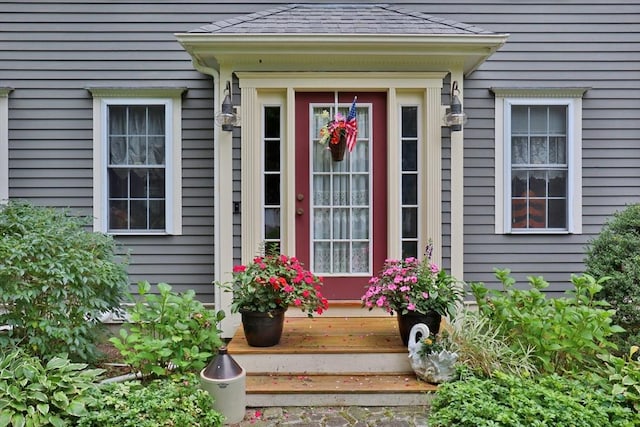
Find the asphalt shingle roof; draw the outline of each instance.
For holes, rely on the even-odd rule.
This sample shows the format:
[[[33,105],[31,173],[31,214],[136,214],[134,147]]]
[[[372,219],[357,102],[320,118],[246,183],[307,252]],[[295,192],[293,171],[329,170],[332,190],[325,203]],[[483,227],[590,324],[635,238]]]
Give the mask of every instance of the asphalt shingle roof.
[[[264,11],[236,17],[206,25],[190,32],[224,34],[384,34],[407,35],[461,35],[494,34],[479,27],[429,15],[403,8],[386,4],[291,4]]]

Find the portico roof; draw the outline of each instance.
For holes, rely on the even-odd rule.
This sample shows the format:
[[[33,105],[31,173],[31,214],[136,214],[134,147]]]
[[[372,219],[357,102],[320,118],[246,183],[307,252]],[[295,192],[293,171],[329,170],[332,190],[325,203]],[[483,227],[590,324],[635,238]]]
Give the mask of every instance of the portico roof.
[[[407,71],[443,69],[456,64],[467,74],[480,64],[506,41],[507,35],[494,33],[478,27],[387,4],[292,4],[207,24],[186,33],[175,34],[179,41],[199,64],[218,69],[223,63],[233,63],[234,70],[270,71],[297,70],[345,70],[364,69],[372,71]]]

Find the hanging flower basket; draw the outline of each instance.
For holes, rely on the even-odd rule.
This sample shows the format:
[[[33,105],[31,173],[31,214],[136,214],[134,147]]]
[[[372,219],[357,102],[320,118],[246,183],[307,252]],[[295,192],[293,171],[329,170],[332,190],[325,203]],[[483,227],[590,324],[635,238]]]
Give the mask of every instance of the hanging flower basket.
[[[343,160],[347,147],[351,153],[356,143],[358,130],[357,128],[356,111],[356,104],[357,96],[353,101],[350,109],[346,117],[339,113],[336,113],[334,119],[330,121],[320,129],[320,138],[319,142],[322,144],[327,144],[331,152],[333,161],[338,162]],[[329,116],[329,112],[324,112],[323,115]]]
[[[329,146],[331,153],[333,161],[338,162],[343,160],[347,146],[347,138],[345,129],[340,129],[338,132],[338,139],[337,143],[330,143]]]

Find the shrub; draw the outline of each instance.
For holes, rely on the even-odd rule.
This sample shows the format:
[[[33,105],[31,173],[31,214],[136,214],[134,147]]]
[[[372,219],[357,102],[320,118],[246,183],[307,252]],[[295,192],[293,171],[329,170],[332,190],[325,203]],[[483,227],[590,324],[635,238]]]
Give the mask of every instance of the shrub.
[[[66,352],[72,359],[91,360],[96,354],[94,342],[100,315],[108,310],[117,310],[123,296],[128,291],[128,280],[124,264],[118,260],[116,254],[117,246],[113,239],[107,235],[85,231],[87,219],[73,217],[66,211],[37,207],[21,202],[11,202],[0,209],[0,303],[6,311],[0,313],[0,325],[11,325],[12,329],[0,336],[0,346],[19,345],[29,353],[44,359]]]
[[[636,204],[616,213],[604,226],[597,238],[593,239],[587,249],[585,263],[587,268],[586,272],[595,277],[609,277],[596,297],[607,300],[617,312],[612,319],[626,331],[619,335],[616,341],[620,346],[620,354],[626,354],[632,344],[640,345],[640,204]]]
[[[433,427],[453,426],[462,427],[504,426],[513,427],[552,426],[597,427],[605,426],[622,427],[630,427],[640,425],[640,414],[619,404],[612,396],[585,383],[555,375],[532,378],[524,378],[498,373],[490,379],[471,378],[466,380],[441,385],[433,402],[429,418],[429,425]]]
[[[79,420],[78,427],[157,427],[170,426],[211,427],[222,426],[223,416],[212,408],[212,397],[205,391],[199,388],[199,383],[195,375],[184,376],[155,380],[143,385],[139,382],[113,383],[102,386],[96,397],[97,402],[90,410],[90,414]]]
[[[502,335],[500,329],[490,322],[488,318],[481,316],[478,312],[463,311],[455,320],[448,334],[448,349],[458,354],[458,364],[463,365],[469,370],[477,375],[491,377],[497,371],[513,374],[519,376],[533,376],[537,371],[531,356],[533,349],[518,348],[515,352],[501,337]]]
[[[632,346],[628,354],[624,359],[611,354],[600,356],[605,365],[593,371],[592,375],[587,376],[591,381],[596,383],[607,391],[618,400],[627,402],[628,406],[638,413],[640,413],[640,361],[633,359],[640,350],[638,346]]]
[[[602,288],[601,282],[588,275],[579,276],[573,275],[571,280],[575,289],[567,292],[567,297],[547,298],[543,290],[549,285],[542,277],[529,278],[531,289],[523,290],[515,288],[515,280],[509,276],[509,270],[497,270],[496,275],[503,285],[503,291],[489,290],[481,283],[473,283],[471,287],[482,315],[488,317],[495,325],[499,325],[503,338],[516,350],[526,348],[533,348],[533,356],[540,371],[550,373],[560,373],[568,371],[579,371],[585,367],[598,364],[597,355],[608,354],[608,349],[617,348],[610,340],[612,336],[622,330],[619,326],[611,324],[614,311],[605,309],[609,305],[605,302],[596,300],[595,296]]]
[[[224,312],[220,311],[216,313],[205,308],[201,302],[197,301],[193,290],[180,294],[171,291],[171,286],[165,283],[158,284],[159,295],[150,294],[150,283],[141,281],[137,286],[140,297],[131,310],[129,324],[120,330],[120,336],[109,339],[121,353],[125,362],[136,371],[140,371],[145,376],[153,375],[162,376],[174,372],[193,372],[201,370],[216,349],[222,345],[218,324],[224,317]]]
[[[96,403],[91,393],[95,388],[94,380],[103,370],[86,370],[87,364],[73,364],[65,357],[53,357],[45,364],[38,358],[27,354],[19,348],[16,348],[0,357],[0,426],[65,426],[87,414],[86,406]]]

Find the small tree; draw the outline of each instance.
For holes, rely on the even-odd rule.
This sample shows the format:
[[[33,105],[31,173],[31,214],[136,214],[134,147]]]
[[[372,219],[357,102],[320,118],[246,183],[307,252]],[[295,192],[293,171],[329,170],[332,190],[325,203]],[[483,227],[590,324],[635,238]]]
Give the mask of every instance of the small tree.
[[[629,206],[622,211],[615,213],[611,219],[606,222],[598,237],[592,240],[587,250],[585,261],[588,273],[596,277],[610,277],[603,284],[603,288],[596,296],[609,302],[616,311],[613,320],[627,331],[619,335],[617,341],[622,353],[628,353],[629,346],[633,344],[640,345],[640,203]]]
[[[67,211],[33,206],[24,202],[11,202],[0,209],[0,307],[0,325],[10,325],[10,330],[0,334],[0,346],[18,345],[30,354],[46,359],[66,352],[72,359],[89,360],[95,356],[96,327],[100,325],[99,318],[103,312],[118,309],[121,301],[128,291],[128,281],[124,261],[117,258],[117,245],[111,237],[100,233],[93,233],[86,230],[88,218],[73,217]]]

